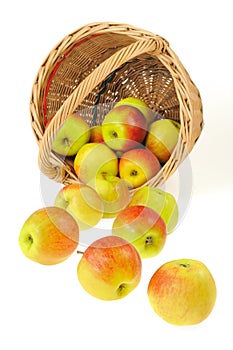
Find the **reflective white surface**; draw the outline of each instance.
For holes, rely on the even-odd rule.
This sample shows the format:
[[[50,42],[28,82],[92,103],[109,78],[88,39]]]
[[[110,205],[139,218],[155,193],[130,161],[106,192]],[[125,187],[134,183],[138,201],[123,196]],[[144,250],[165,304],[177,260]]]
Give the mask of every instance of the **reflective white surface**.
[[[22,0],[5,3],[0,12],[1,40],[1,196],[1,280],[0,315],[1,327],[0,348],[12,349],[14,345],[25,350],[74,349],[163,349],[186,350],[218,348],[230,349],[233,345],[231,320],[233,309],[232,256],[233,143],[232,64],[232,13],[230,1],[196,1],[191,3],[182,0],[172,1],[145,1],[137,3],[133,1],[97,1],[81,2],[68,0],[64,2],[51,1],[30,2]],[[40,173],[37,164],[38,148],[30,127],[29,102],[33,81],[43,60],[54,46],[67,34],[86,24],[97,21],[111,21],[128,23],[151,31],[166,38],[188,71],[202,94],[205,126],[200,138],[190,155],[193,182],[191,201],[176,231],[169,237],[165,247],[158,257],[143,262],[143,271],[141,283],[131,294],[121,300],[113,302],[102,302],[88,295],[79,285],[76,275],[76,269],[80,256],[75,254],[64,263],[52,267],[41,266],[24,258],[18,246],[18,237],[21,226],[31,213],[44,205],[40,189]],[[201,260],[209,267],[216,281],[218,293],[216,306],[208,319],[201,324],[191,327],[177,327],[166,324],[153,311],[148,302],[146,291],[150,277],[160,265],[167,261],[183,257]],[[176,195],[176,173],[166,185]]]

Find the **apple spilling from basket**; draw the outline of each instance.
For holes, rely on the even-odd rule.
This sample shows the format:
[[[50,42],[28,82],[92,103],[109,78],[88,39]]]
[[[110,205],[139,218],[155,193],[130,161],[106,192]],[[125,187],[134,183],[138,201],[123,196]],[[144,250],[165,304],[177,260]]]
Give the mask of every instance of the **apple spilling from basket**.
[[[153,258],[161,252],[165,245],[168,235],[174,231],[177,225],[179,216],[177,201],[173,195],[159,188],[153,187],[146,183],[155,176],[170,157],[178,141],[180,130],[180,126],[178,122],[162,118],[155,118],[154,114],[144,101],[131,97],[119,101],[105,116],[101,125],[90,127],[82,117],[76,114],[70,115],[58,131],[53,141],[52,150],[67,159],[81,182],[63,186],[54,199],[54,206],[39,209],[29,216],[21,228],[19,239],[20,248],[26,257],[35,262],[46,265],[52,265],[64,261],[78,249],[80,232],[96,226],[102,218],[112,218],[108,235],[92,242],[85,250],[78,263],[77,276],[81,286],[91,295],[102,300],[113,300],[123,298],[136,288],[141,280],[142,262],[144,258]],[[211,313],[216,301],[216,286],[212,275],[204,263],[191,259],[180,259],[165,263],[155,271],[148,284],[147,292],[150,303],[155,312],[167,322],[177,325],[190,325],[200,323]],[[133,194],[129,191],[133,189]]]

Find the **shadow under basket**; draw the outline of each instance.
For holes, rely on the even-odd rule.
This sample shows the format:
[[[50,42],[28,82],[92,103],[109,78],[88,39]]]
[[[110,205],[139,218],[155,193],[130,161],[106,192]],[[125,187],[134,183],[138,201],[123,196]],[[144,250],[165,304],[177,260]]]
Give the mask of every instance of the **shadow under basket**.
[[[160,186],[175,172],[179,165],[190,152],[201,134],[203,126],[202,101],[198,90],[177,56],[172,50],[166,40],[159,36],[139,28],[124,24],[104,22],[89,24],[68,35],[54,47],[42,64],[33,85],[30,105],[31,123],[39,148],[39,168],[47,177],[65,185],[71,183],[80,182],[69,161],[54,153],[51,149],[57,130],[71,113],[78,112],[92,126],[101,124],[104,117],[115,102],[127,97],[136,97],[146,102],[155,114],[178,121],[181,125],[179,141],[168,161],[163,165],[158,174],[143,185]]]

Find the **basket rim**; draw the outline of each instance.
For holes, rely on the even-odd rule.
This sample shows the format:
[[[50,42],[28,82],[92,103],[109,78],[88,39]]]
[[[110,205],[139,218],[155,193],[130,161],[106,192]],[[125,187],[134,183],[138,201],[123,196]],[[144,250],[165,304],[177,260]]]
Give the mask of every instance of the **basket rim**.
[[[127,35],[138,41],[148,39],[156,40],[158,44],[158,51],[165,51],[169,44],[165,39],[158,35],[134,26],[127,24],[115,22],[93,22],[76,30],[65,36],[51,50],[42,63],[35,77],[30,100],[30,113],[32,122],[36,120],[35,116],[39,115],[40,111],[41,110],[45,111],[45,107],[43,102],[41,102],[42,96],[38,89],[44,89],[43,96],[46,92],[47,81],[52,78],[51,74],[56,70],[56,66],[60,64],[75,46],[77,46],[86,41],[92,36],[98,36],[107,32],[117,34]],[[43,135],[43,131],[39,125],[37,125],[37,130],[40,129],[40,139]],[[38,103],[41,105],[40,109],[34,110]],[[37,135],[34,136],[38,139]]]

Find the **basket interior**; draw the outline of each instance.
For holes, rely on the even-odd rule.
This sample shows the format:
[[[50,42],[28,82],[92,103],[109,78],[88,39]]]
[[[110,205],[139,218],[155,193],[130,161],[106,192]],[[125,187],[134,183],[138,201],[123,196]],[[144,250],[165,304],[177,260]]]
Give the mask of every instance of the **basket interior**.
[[[168,70],[157,57],[147,54],[143,54],[127,62],[110,74],[98,85],[91,91],[77,108],[76,111],[87,120],[90,126],[100,124],[106,114],[115,102],[127,97],[137,97],[145,101],[154,112],[164,117],[179,121],[179,102],[176,93],[172,76]],[[102,62],[113,55],[118,50],[134,42],[135,38],[126,35],[107,32],[103,34],[91,36],[73,45],[62,55],[50,74],[44,94],[43,105],[43,128],[50,118],[56,113],[67,98],[79,84],[82,81]]]

